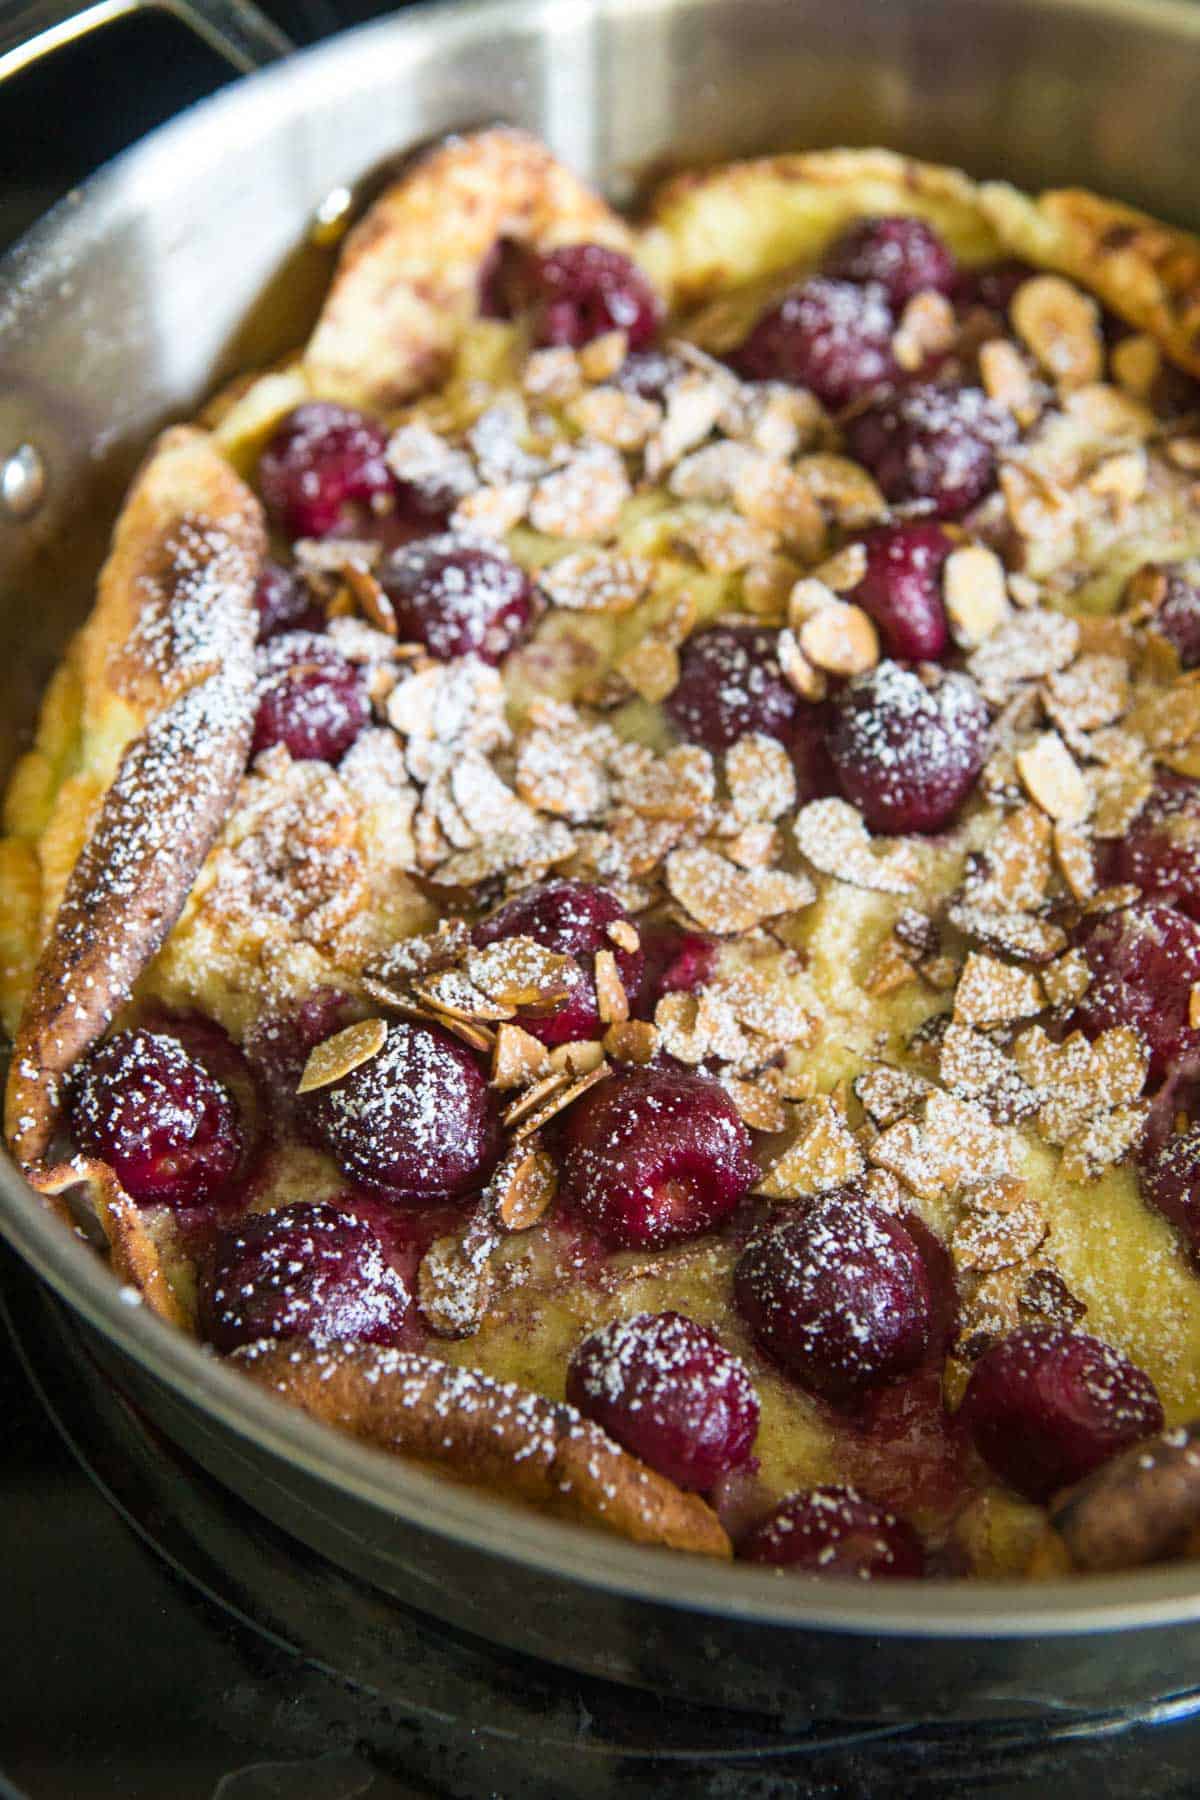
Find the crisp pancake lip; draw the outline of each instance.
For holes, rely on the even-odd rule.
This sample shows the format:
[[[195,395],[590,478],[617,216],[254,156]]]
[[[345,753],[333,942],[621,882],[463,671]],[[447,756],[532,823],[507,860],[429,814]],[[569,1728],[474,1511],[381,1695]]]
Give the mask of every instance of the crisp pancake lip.
[[[143,466],[121,516],[85,635],[84,756],[87,722],[123,708],[129,731],[118,765],[80,850],[40,959],[18,1029],[6,1098],[6,1132],[15,1156],[28,1171],[47,1154],[68,1071],[103,1032],[175,922],[237,790],[249,748],[254,706],[254,585],[266,549],[260,505],[201,433],[183,427],[164,434]]]
[[[263,381],[255,432],[305,397],[329,398],[386,414],[442,380],[477,309],[480,268],[497,238],[508,236],[541,248],[592,240],[638,258],[677,313],[810,262],[848,221],[865,213],[916,212],[933,222],[966,264],[1008,254],[1068,275],[1158,342],[1179,365],[1200,374],[1200,242],[1132,210],[1075,190],[1034,197],[882,151],[838,151],[766,158],[668,182],[641,229],[630,226],[526,133],[499,127],[443,142],[419,155],[348,236],[319,322],[299,361]],[[267,546],[259,503],[204,432],[179,427],[161,437],[133,485],[74,658],[83,682],[80,762],[96,779],[96,806],[75,823],[58,808],[58,835],[79,846],[21,1021],[7,1096],[6,1136],[32,1181],[67,1218],[63,1193],[83,1185],[109,1240],[113,1267],[166,1320],[190,1324],[161,1248],[109,1167],[88,1159],[46,1164],[68,1071],[103,1032],[170,931],[235,799],[246,760],[254,712],[254,586]],[[231,1358],[255,1381],[354,1437],[546,1509],[601,1524],[635,1540],[728,1558],[731,1544],[711,1508],[638,1462],[567,1406],[430,1357],[356,1344],[321,1347],[294,1340],[256,1345]]]
[[[318,1346],[307,1340],[265,1341],[234,1353],[232,1361],[263,1386],[321,1420],[375,1446],[435,1464],[459,1478],[566,1516],[599,1524],[635,1541],[727,1559],[732,1554],[728,1537],[710,1507],[632,1457],[568,1404],[551,1402],[517,1386],[422,1356],[360,1343]]]
[[[587,240],[632,253],[635,239],[627,224],[528,133],[499,126],[467,137],[449,139],[427,152],[381,196],[347,238],[331,288],[302,361],[313,391],[324,397],[384,411],[434,383],[444,374],[463,325],[477,314],[479,267],[498,238],[509,237],[542,249]]]

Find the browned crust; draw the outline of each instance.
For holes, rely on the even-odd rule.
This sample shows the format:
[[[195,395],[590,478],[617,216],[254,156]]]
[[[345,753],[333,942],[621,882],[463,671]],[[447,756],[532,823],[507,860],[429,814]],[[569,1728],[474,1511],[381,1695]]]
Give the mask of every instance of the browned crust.
[[[1133,1446],[1057,1498],[1050,1511],[1050,1524],[1073,1569],[1090,1572],[1110,1572],[1151,1564],[1185,1552],[1200,1523],[1200,1419]]]
[[[18,1160],[29,1170],[45,1155],[54,1127],[65,1074],[104,1030],[173,925],[232,800],[245,763],[253,720],[253,589],[266,545],[259,504],[200,432],[178,429],[161,437],[137,478],[119,522],[82,643],[84,756],[90,734],[128,740],[77,858],[37,967],[18,1030],[6,1097],[6,1132]]]
[[[574,1519],[601,1525],[633,1540],[725,1559],[732,1555],[728,1537],[709,1506],[630,1456],[573,1408],[481,1374],[415,1354],[356,1343],[319,1348],[304,1340],[255,1344],[232,1359],[256,1381],[321,1420],[382,1449],[435,1464],[455,1477]]]
[[[544,145],[524,131],[498,127],[445,141],[419,159],[379,199],[345,241],[336,274],[304,359],[313,393],[384,412],[442,377],[462,329],[477,313],[479,266],[498,238],[506,236],[543,247],[586,240],[631,252],[634,237],[619,216],[550,154]]]
[[[34,1185],[52,1202],[56,1202],[68,1224],[71,1216],[59,1197],[81,1187],[85,1188],[93,1210],[108,1240],[111,1266],[118,1279],[139,1291],[150,1309],[171,1324],[190,1331],[190,1317],[171,1284],[161,1254],[136,1205],[121,1186],[113,1170],[101,1161],[79,1157],[33,1173]]]
[[[1033,200],[1001,184],[987,184],[981,191],[981,204],[1011,253],[1060,272],[1092,292],[1120,317],[1153,337],[1172,360],[1193,374],[1200,374],[1200,238],[1132,208],[1081,189],[1050,191]]]

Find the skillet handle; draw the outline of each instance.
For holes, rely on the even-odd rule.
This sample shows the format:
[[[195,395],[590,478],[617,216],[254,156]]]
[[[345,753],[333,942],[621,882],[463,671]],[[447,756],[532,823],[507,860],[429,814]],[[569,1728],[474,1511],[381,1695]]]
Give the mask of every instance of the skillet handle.
[[[248,73],[289,54],[295,46],[251,0],[92,0],[81,6],[77,0],[0,0],[0,82],[62,47],[119,19],[150,10],[163,11],[183,24],[241,73]]]

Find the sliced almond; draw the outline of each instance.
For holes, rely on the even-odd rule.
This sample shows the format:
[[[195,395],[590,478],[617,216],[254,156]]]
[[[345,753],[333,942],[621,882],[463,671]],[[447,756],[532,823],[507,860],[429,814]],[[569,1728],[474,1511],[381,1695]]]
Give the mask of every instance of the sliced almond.
[[[662,423],[663,411],[657,402],[624,392],[614,387],[597,387],[581,394],[567,404],[566,417],[587,435],[625,452],[640,449]]]
[[[1082,950],[1071,950],[1045,966],[1039,973],[1048,1000],[1054,1006],[1073,1005],[1086,993],[1092,978],[1090,966]]]
[[[1045,1004],[1044,993],[1037,976],[1029,970],[1015,968],[989,955],[973,952],[967,957],[955,991],[954,1018],[956,1022],[987,1030],[1040,1012]]]
[[[864,1169],[863,1155],[831,1097],[822,1096],[801,1103],[797,1111],[797,1134],[792,1144],[767,1172],[755,1190],[771,1199],[787,1199],[828,1191],[856,1178]]]
[[[494,1219],[506,1233],[527,1231],[544,1216],[556,1195],[558,1180],[555,1161],[536,1139],[525,1139],[510,1150],[493,1176],[487,1191]]]
[[[881,942],[871,959],[862,982],[863,990],[874,998],[887,995],[916,980],[917,974],[913,953],[897,941],[893,934],[888,934]]]
[[[772,821],[791,810],[795,803],[796,785],[794,766],[786,748],[774,738],[753,731],[738,739],[725,754],[724,772],[735,812],[745,822]]]
[[[354,1023],[315,1046],[307,1060],[297,1088],[297,1094],[304,1094],[335,1083],[377,1055],[386,1041],[387,1025],[383,1018],[372,1018]]]
[[[801,910],[812,903],[816,892],[806,877],[775,870],[743,870],[713,850],[698,848],[672,852],[665,865],[667,886],[673,897],[699,925],[722,935],[733,935],[751,930],[769,918]]]
[[[735,478],[732,503],[751,527],[777,537],[804,561],[814,560],[824,548],[825,526],[819,505],[808,488],[787,465],[764,458],[756,458],[743,465]]]
[[[850,677],[874,668],[879,659],[880,648],[877,630],[869,615],[862,609],[850,603],[836,601],[805,620],[797,636],[801,651],[813,666],[835,676]]]
[[[826,696],[828,684],[825,674],[814,666],[804,654],[793,631],[789,628],[779,633],[777,654],[782,672],[789,683],[802,698],[816,703]]]
[[[1005,339],[994,339],[983,343],[978,354],[980,376],[987,396],[1011,412],[1023,423],[1035,417],[1037,408],[1034,384],[1025,361],[1017,348]]]
[[[661,1038],[657,1027],[648,1021],[629,1020],[609,1026],[603,1038],[603,1050],[617,1062],[644,1065],[652,1061],[660,1046]]]
[[[955,640],[961,647],[974,649],[987,640],[1010,615],[1005,569],[996,553],[982,545],[965,545],[952,551],[944,564],[942,582],[944,602]]]
[[[609,923],[606,928],[606,936],[621,949],[632,955],[637,953],[642,945],[637,928],[629,920],[617,920]]]
[[[604,1060],[603,1048],[600,1042],[591,1039],[570,1041],[554,1047],[549,1053],[547,1060],[552,1070],[567,1073],[572,1079],[598,1068]]]
[[[486,1240],[466,1245],[460,1237],[452,1234],[435,1240],[422,1258],[417,1275],[418,1304],[425,1321],[438,1336],[453,1339],[468,1337],[478,1331],[486,1314],[493,1285],[493,1278],[488,1253],[490,1246]]]
[[[572,957],[550,951],[531,937],[511,936],[468,952],[465,972],[467,979],[490,1000],[507,1009],[549,1011],[564,1002],[573,991],[577,965]]]
[[[1099,381],[1103,373],[1104,355],[1099,310],[1094,300],[1061,276],[1042,273],[1023,282],[1010,302],[1009,315],[1014,329],[1052,379],[1065,390]]]
[[[911,892],[915,884],[915,869],[910,848],[900,840],[872,839],[860,814],[846,801],[832,798],[811,801],[798,812],[794,828],[798,846],[805,857],[822,873],[870,891],[899,894]]]
[[[675,648],[651,636],[647,636],[619,657],[616,666],[617,671],[637,694],[655,705],[665,699],[678,684],[680,673],[679,655]]]
[[[1167,443],[1166,452],[1168,459],[1176,466],[1188,472],[1200,471],[1200,437],[1187,436],[1173,438]]]
[[[1054,847],[1057,864],[1069,891],[1076,901],[1085,901],[1095,893],[1097,884],[1095,862],[1090,842],[1086,836],[1066,823],[1059,821],[1054,826]]]
[[[865,1071],[856,1078],[854,1085],[855,1093],[874,1124],[883,1129],[920,1105],[930,1091],[930,1084],[923,1077],[886,1065],[880,1064]]]
[[[546,1048],[538,1039],[517,1024],[505,1022],[498,1026],[493,1054],[491,1077],[492,1085],[502,1090],[525,1086],[545,1073],[547,1059]]]
[[[780,1096],[766,1083],[727,1077],[723,1083],[743,1121],[750,1129],[767,1133],[782,1131],[788,1122],[788,1110]]]
[[[629,1016],[629,1002],[620,974],[614,953],[606,948],[596,951],[594,958],[594,976],[599,1017],[605,1025],[625,1022]]]
[[[611,1072],[611,1065],[603,1060],[595,1069],[581,1075],[568,1085],[549,1093],[539,1108],[518,1122],[515,1134],[519,1140],[540,1129],[561,1111],[571,1105],[600,1081],[607,1078]]]
[[[1052,819],[1071,824],[1080,823],[1092,809],[1092,798],[1087,784],[1058,733],[1048,732],[1040,735],[1032,744],[1016,753],[1016,767],[1023,785],[1030,796]]]
[[[628,611],[646,597],[653,583],[653,568],[645,559],[590,551],[569,554],[541,570],[538,585],[556,606],[573,611],[619,614]]]
[[[364,977],[362,981],[363,992],[376,1002],[414,1021],[435,1024],[447,1030],[481,1054],[489,1055],[495,1046],[495,1034],[483,1024],[457,1018],[434,1007],[423,1005],[413,996],[403,994],[374,978]]]
[[[862,542],[855,541],[845,545],[812,571],[812,578],[820,582],[835,594],[847,594],[861,583],[867,573],[868,557],[866,546]]]
[[[1162,359],[1158,344],[1151,336],[1134,333],[1120,340],[1110,351],[1110,364],[1114,378],[1125,391],[1140,400],[1148,400],[1161,373]]]
[[[892,342],[893,353],[901,369],[911,373],[920,369],[931,356],[943,354],[952,348],[957,332],[957,322],[953,307],[945,295],[933,290],[917,292],[906,304]]]
[[[774,535],[728,509],[714,509],[683,522],[676,530],[675,543],[678,548],[693,555],[702,568],[712,573],[735,574],[770,555],[775,547]]]
[[[1037,1251],[1047,1235],[1049,1223],[1033,1196],[1026,1194],[1010,1209],[1003,1211],[979,1209],[965,1214],[956,1227],[949,1246],[957,1268],[964,1271],[991,1272],[1013,1267],[1025,1261]]]
[[[1110,497],[1119,503],[1130,504],[1140,498],[1145,491],[1148,473],[1147,457],[1144,448],[1136,447],[1105,458],[1093,469],[1087,480],[1087,486],[1094,493]]]
[[[628,336],[624,330],[614,329],[602,334],[580,348],[578,352],[579,364],[584,377],[590,382],[600,382],[608,380],[625,362],[628,351]]]

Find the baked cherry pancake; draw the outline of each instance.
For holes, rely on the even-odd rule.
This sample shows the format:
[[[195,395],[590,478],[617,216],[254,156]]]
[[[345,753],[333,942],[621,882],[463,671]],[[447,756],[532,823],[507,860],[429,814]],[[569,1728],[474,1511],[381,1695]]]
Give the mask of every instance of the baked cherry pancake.
[[[1200,241],[1087,192],[1024,194],[875,150],[777,156],[669,180],[636,223],[621,218],[524,133],[499,128],[445,141],[413,162],[347,237],[314,335],[293,359],[241,379],[151,448],[124,504],[90,616],[65,654],[8,791],[1,891],[8,1143],[32,1185],[141,1301],[257,1383],[342,1431],[513,1499],[654,1544],[812,1577],[1025,1576],[1134,1567],[1200,1550]]]

